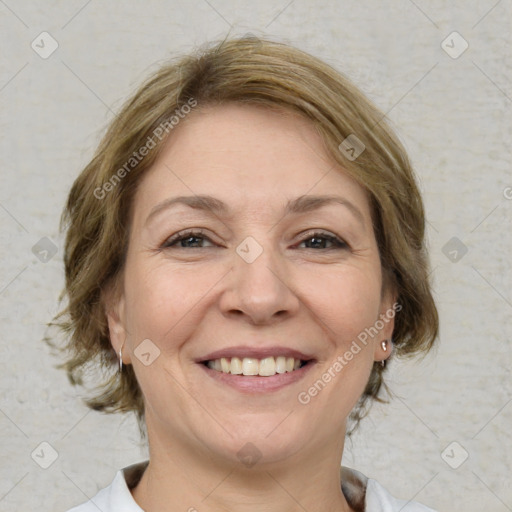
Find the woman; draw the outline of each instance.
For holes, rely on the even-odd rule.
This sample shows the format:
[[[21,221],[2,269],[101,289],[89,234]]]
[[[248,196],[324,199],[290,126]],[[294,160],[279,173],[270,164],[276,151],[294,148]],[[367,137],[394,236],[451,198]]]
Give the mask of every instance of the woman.
[[[388,357],[427,353],[437,336],[438,318],[428,281],[423,205],[406,153],[378,110],[345,78],[323,62],[287,45],[251,37],[228,40],[160,68],[136,93],[113,122],[94,156],[72,187],[61,223],[68,223],[65,256],[67,307],[60,325],[69,336],[66,348],[72,355],[64,365],[73,384],[82,384],[85,367],[96,363],[103,380],[87,404],[98,411],[135,411],[151,458],[119,471],[111,484],[72,512],[144,511],[148,512],[241,510],[290,511],[399,511],[407,502],[393,498],[378,482],[341,465],[345,435],[355,428],[373,400],[379,400]],[[406,511],[433,510],[409,501]]]

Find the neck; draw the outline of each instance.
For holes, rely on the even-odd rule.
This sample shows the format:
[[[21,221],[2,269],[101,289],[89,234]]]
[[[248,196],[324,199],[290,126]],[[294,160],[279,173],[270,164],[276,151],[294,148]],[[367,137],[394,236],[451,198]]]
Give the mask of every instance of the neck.
[[[237,512],[260,512],[263,505],[266,512],[294,512],[306,510],[310,512],[353,512],[341,490],[340,475],[340,463],[343,450],[343,437],[337,446],[327,445],[301,449],[284,460],[266,462],[264,456],[250,467],[231,459],[225,459],[199,445],[189,446],[186,439],[176,439],[161,443],[156,431],[148,427],[150,461],[140,481],[132,490],[133,498],[145,512],[174,512],[178,510],[193,512],[213,512],[238,510]]]

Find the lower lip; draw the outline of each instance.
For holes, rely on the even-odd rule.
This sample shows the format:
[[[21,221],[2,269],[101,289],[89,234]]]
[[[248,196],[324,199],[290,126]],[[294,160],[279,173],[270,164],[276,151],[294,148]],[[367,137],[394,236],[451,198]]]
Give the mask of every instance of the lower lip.
[[[221,383],[228,385],[241,392],[252,393],[262,393],[276,391],[301,380],[311,369],[316,364],[313,360],[299,369],[281,374],[277,374],[273,376],[253,376],[235,375],[214,370],[201,363],[198,363],[210,377]]]

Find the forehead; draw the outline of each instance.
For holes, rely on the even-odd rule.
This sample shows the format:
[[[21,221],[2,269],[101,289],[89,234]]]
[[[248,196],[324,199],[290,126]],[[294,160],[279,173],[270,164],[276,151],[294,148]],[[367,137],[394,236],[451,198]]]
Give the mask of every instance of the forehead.
[[[318,195],[339,193],[358,205],[365,215],[369,217],[368,199],[365,190],[336,163],[327,153],[322,139],[311,121],[296,113],[286,110],[272,110],[253,105],[231,104],[200,108],[190,114],[175,127],[158,158],[142,179],[135,198],[135,216],[140,219],[147,216],[155,205],[169,198],[186,195],[212,195],[228,204],[233,212],[251,212],[260,214],[264,211],[273,211],[277,213],[284,208],[288,200],[304,195]]]

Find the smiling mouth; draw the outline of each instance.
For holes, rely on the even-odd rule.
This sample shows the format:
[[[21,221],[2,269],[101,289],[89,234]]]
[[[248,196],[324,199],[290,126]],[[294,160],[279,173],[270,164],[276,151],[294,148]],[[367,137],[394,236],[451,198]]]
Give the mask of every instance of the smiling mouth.
[[[278,374],[291,373],[315,361],[316,360],[303,360],[291,357],[278,356],[276,357],[268,357],[261,359],[250,357],[240,358],[236,357],[230,358],[222,358],[211,360],[203,361],[200,363],[211,369],[219,372],[233,375],[270,377]]]

